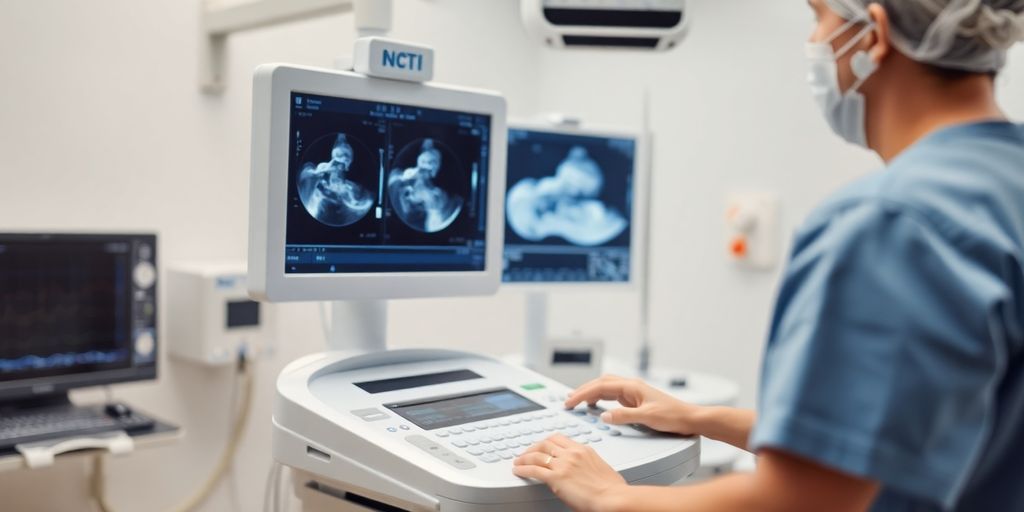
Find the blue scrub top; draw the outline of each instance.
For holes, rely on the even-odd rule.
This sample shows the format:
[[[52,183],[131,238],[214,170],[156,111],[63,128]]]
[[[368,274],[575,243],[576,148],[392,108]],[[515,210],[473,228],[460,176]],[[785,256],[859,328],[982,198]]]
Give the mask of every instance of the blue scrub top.
[[[802,456],[832,468],[879,482],[883,488],[872,510],[1024,511],[1024,126],[995,122],[955,126],[933,133],[904,152],[885,169],[856,182],[817,210],[798,234],[778,299],[764,363],[758,420],[750,441],[752,449],[774,448]]]

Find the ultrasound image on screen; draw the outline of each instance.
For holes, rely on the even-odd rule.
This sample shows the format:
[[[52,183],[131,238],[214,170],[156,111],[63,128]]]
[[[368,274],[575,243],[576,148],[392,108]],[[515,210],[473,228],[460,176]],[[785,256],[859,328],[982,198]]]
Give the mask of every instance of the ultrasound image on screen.
[[[0,381],[131,367],[132,342],[130,338],[131,314],[130,286],[124,286],[130,277],[130,262],[127,244],[26,243],[0,244]]]
[[[506,224],[505,281],[545,282],[556,281],[629,281],[631,218],[635,155],[635,141],[631,139],[598,137],[537,131],[510,130],[508,158],[508,188],[506,196]]]
[[[301,201],[310,215],[326,225],[342,227],[358,222],[369,213],[375,203],[371,192],[376,175],[376,169],[372,169],[370,153],[363,144],[359,143],[361,151],[357,160],[355,150],[344,133],[324,135],[312,143],[306,153],[298,181],[298,190]]]
[[[292,138],[289,171],[290,183],[286,239],[286,273],[344,273],[484,270],[485,257],[486,207],[491,117],[484,115],[331,97],[292,92],[290,133]]]
[[[395,162],[399,165],[389,173],[387,187],[391,202],[397,215],[408,226],[424,233],[434,233],[444,230],[459,216],[465,201],[464,197],[469,184],[454,152],[447,150],[442,151],[443,145],[431,139],[425,139],[408,145],[400,152]]]

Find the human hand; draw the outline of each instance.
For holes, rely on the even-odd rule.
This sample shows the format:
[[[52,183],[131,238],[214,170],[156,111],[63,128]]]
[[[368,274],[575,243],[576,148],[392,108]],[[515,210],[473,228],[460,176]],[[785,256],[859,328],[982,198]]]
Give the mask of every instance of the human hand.
[[[565,407],[571,409],[583,402],[593,406],[600,400],[615,400],[625,407],[606,411],[600,418],[606,423],[615,425],[628,424],[641,424],[658,431],[683,435],[690,435],[699,433],[696,427],[697,414],[701,407],[683,402],[670,395],[651,386],[639,379],[627,379],[615,376],[604,376],[581,386],[571,394],[565,403]]]
[[[564,436],[556,434],[530,448],[514,461],[513,473],[518,477],[538,480],[549,486],[554,494],[573,510],[581,512],[592,512],[610,496],[628,486],[627,482],[596,453],[591,447],[579,444]]]

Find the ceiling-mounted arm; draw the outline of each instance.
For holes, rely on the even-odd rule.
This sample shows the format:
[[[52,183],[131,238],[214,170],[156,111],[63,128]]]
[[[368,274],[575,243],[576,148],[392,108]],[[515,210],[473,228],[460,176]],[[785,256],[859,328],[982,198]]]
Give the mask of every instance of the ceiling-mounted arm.
[[[226,7],[203,8],[201,12],[199,71],[200,88],[204,92],[217,94],[224,90],[225,43],[228,36],[233,33],[331,14],[354,11],[357,36],[384,35],[391,29],[392,9],[392,0],[255,0]]]

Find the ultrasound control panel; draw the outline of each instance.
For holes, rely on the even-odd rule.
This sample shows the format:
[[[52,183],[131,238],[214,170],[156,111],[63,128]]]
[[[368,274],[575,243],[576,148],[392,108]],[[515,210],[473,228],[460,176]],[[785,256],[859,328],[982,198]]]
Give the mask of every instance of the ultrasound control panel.
[[[698,466],[699,441],[667,434],[661,434],[641,426],[611,426],[600,421],[601,408],[563,408],[570,388],[519,366],[456,351],[424,351],[423,349],[370,354],[347,359],[337,355],[313,356],[295,362],[280,375],[274,425],[282,435],[275,436],[275,458],[300,469],[314,470],[346,493],[358,483],[349,481],[351,465],[365,467],[389,478],[383,479],[377,497],[403,494],[383,481],[401,481],[410,495],[386,504],[412,510],[409,496],[425,497],[426,504],[437,500],[441,509],[468,510],[467,503],[483,508],[500,505],[509,509],[561,510],[559,503],[543,485],[512,475],[513,460],[531,446],[557,433],[590,446],[631,483],[672,484],[686,477]]]

